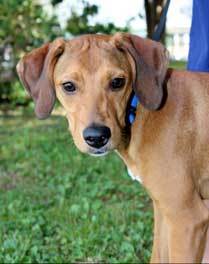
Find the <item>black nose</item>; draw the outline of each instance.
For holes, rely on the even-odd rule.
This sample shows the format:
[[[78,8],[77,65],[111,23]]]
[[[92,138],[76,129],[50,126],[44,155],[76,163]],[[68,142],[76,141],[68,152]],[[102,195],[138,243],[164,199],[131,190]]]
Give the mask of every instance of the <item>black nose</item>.
[[[98,126],[94,125],[94,126],[87,127],[83,132],[83,136],[87,144],[92,147],[96,148],[100,148],[104,146],[108,141],[111,136],[111,132],[109,128],[105,126]]]

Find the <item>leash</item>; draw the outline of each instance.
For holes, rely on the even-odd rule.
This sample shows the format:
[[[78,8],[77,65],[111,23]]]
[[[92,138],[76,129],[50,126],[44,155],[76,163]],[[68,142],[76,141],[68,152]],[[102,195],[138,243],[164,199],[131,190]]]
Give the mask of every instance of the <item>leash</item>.
[[[130,126],[134,121],[136,116],[136,110],[139,103],[139,100],[134,91],[132,91],[127,105],[126,116],[126,124]],[[170,0],[167,0],[167,1],[162,11],[162,13],[157,28],[153,34],[152,38],[151,39],[155,41],[160,41],[160,38],[164,28],[166,20],[166,18],[170,3]]]
[[[167,0],[167,1],[162,11],[162,12],[159,23],[157,27],[157,28],[153,34],[152,39],[152,40],[159,41],[165,25],[167,13],[169,8],[170,2],[170,0]]]

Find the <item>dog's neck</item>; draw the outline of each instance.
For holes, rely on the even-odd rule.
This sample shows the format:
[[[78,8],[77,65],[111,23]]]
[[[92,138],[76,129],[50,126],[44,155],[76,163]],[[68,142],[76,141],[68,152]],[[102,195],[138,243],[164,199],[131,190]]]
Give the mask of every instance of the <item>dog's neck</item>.
[[[168,69],[163,87],[164,92],[164,96],[161,107],[156,111],[150,111],[146,109],[139,103],[137,105],[135,115],[135,119],[133,123],[129,125],[128,136],[127,134],[128,142],[125,144],[121,144],[117,151],[127,166],[131,168],[133,172],[135,167],[139,167],[139,160],[142,160],[145,153],[150,146],[152,140],[147,137],[147,133],[151,135],[150,131],[154,132],[154,136],[156,128],[152,126],[150,120],[154,120],[161,115],[157,112],[161,112],[165,105],[167,100],[167,85],[171,76],[173,70]]]

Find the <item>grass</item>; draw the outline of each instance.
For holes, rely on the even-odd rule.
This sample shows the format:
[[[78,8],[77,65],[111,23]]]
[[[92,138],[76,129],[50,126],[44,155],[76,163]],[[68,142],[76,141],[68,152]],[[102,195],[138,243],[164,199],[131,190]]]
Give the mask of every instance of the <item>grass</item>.
[[[114,153],[104,158],[95,158],[82,154],[75,148],[67,128],[67,123],[63,117],[53,117],[45,121],[39,121],[34,118],[13,117],[0,119],[0,246],[0,263],[13,263],[34,262],[38,263],[51,262],[61,263],[72,262],[127,262],[149,262],[152,237],[152,214],[151,203],[145,191],[139,183],[133,182],[127,174],[125,167],[119,158]]]

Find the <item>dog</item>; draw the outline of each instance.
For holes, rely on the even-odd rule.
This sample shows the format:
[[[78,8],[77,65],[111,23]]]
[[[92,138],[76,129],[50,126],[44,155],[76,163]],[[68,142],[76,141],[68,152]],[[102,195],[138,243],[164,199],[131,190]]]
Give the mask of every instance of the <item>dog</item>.
[[[134,179],[141,181],[152,198],[154,211],[154,236],[151,263],[197,263],[201,262],[205,248],[207,231],[209,223],[209,211],[203,200],[209,198],[209,74],[176,70],[168,68],[169,60],[168,52],[162,44],[127,33],[117,33],[113,35],[85,35],[69,40],[58,39],[32,51],[21,59],[17,66],[17,71],[21,81],[35,102],[35,112],[38,118],[45,119],[50,115],[57,97],[65,110],[73,140],[80,151],[96,156],[102,156],[114,150],[120,155]],[[139,101],[132,113],[135,119],[133,123],[127,121],[128,106],[133,92]]]

